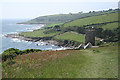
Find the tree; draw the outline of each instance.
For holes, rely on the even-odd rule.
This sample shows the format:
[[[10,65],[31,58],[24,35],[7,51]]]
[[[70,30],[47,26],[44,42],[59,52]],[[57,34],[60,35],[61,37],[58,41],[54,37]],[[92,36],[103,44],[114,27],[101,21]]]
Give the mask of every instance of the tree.
[[[27,49],[22,51],[23,53],[24,54],[32,53],[35,52],[39,52],[43,50],[37,49]]]
[[[78,13],[80,14],[84,13],[82,12],[82,11]]]
[[[60,26],[58,25],[53,26],[56,28],[60,28]]]
[[[102,34],[103,28],[95,28],[95,34],[96,36],[101,38],[102,36]]]
[[[89,13],[92,13],[90,10]]]
[[[57,31],[61,28],[60,27],[59,25],[55,25],[54,27]]]
[[[71,15],[72,15],[72,13],[68,13]]]
[[[112,9],[107,10],[110,11],[112,11]]]

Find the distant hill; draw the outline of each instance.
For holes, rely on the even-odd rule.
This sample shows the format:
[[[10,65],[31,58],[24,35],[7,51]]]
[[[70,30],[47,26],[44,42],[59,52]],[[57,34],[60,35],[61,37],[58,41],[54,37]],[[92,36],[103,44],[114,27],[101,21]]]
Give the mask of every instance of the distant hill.
[[[113,10],[109,9],[111,10],[108,10],[104,11],[106,10],[100,11],[95,12],[97,11],[91,11],[88,13],[84,13],[80,12],[76,13],[62,14],[51,15],[45,16],[41,16],[34,19],[32,19],[26,22],[22,22],[22,24],[48,24],[46,25],[50,24],[63,23],[73,20],[87,17],[92,16],[105,14],[110,13],[116,12],[118,10],[114,9],[116,10]]]

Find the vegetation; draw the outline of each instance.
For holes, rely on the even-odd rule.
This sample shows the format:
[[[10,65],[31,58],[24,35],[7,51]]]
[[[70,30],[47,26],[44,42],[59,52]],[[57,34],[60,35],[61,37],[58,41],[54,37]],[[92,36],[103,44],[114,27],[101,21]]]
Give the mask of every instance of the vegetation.
[[[22,54],[22,52],[18,49],[11,48],[6,50],[2,53],[2,60],[5,61],[8,59],[12,59],[18,55]]]
[[[96,37],[98,37],[104,39],[104,41],[110,42],[117,41],[118,41],[118,37],[120,36],[116,35],[119,33],[118,22],[119,22],[118,19],[118,11],[116,8],[115,10],[111,10],[100,12],[95,12],[83,13],[79,16],[84,15],[85,15],[83,18],[83,16],[79,19],[74,20],[67,22],[63,24],[63,23],[59,25],[59,24],[56,23],[56,25],[50,27],[50,26],[45,29],[36,30],[32,32],[27,32],[19,34],[25,37],[36,37],[43,38],[48,40],[50,39],[60,41],[60,42],[66,40],[71,41],[71,40],[79,42],[84,42],[86,41],[83,41],[84,39],[83,40],[81,39],[79,39],[76,37],[82,34],[85,34],[85,31],[88,26],[94,26]],[[79,33],[78,35],[77,33],[74,39],[71,37],[65,37],[64,36],[65,34],[66,36],[66,32],[72,32],[70,31]],[[99,15],[95,15],[97,14],[99,13]],[[71,14],[74,15],[76,14]],[[91,15],[93,16],[88,16]],[[64,38],[63,40],[63,36],[64,37]],[[78,40],[82,40],[80,41]],[[45,38],[46,37],[48,38]]]
[[[23,50],[22,53],[23,54],[33,53],[34,51],[34,53],[37,52],[41,52],[43,50],[37,49],[25,49],[27,50]]]
[[[118,22],[114,22],[116,23],[110,23],[102,26],[102,27],[105,31],[106,29],[111,30],[118,28]]]
[[[55,24],[45,25],[44,27],[48,29],[54,27],[56,25],[62,25],[64,23],[59,23]]]
[[[118,76],[118,50],[116,45],[112,45],[110,46],[105,46],[97,48],[93,48],[84,50],[72,50],[54,51],[46,51],[35,53],[25,54],[19,55],[15,58],[11,60],[6,60],[8,61],[3,62],[3,78],[117,78]]]
[[[47,24],[47,26],[53,24],[63,23],[73,20],[81,18],[83,18],[96,15],[101,15],[115,12],[119,9],[114,9],[116,10],[108,10],[104,11],[106,10],[100,11],[98,11],[94,12],[96,11],[91,11],[88,13],[79,12],[77,13],[61,14],[51,15],[45,16],[41,16],[26,22],[22,22],[25,24]]]
[[[114,42],[119,41],[118,37],[119,38],[118,34],[119,36],[119,32],[120,28],[118,26],[118,28],[111,30],[107,30],[109,29],[104,30],[101,28],[96,28],[95,30],[97,38],[98,37],[104,39],[104,41],[109,42]]]
[[[20,34],[21,36],[28,37],[50,37],[55,35],[59,33],[58,32],[56,33],[57,32],[53,33],[45,34],[44,31],[48,31],[50,29],[45,30],[47,29],[41,29],[43,30],[39,29],[41,30],[36,30],[32,32],[25,32]]]
[[[110,9],[106,11],[99,11],[97,12],[93,11],[88,12],[90,13],[85,13],[71,14],[73,13],[68,14],[64,14],[48,16],[39,17],[30,21],[24,23],[39,23],[52,24],[51,26],[47,26],[47,28],[36,30],[32,32],[25,32],[20,34],[21,36],[33,38],[40,38],[46,40],[46,39],[51,40],[55,40],[59,42],[60,46],[65,46],[63,45],[70,46],[79,46],[80,43],[84,43],[85,41],[85,30],[88,29],[92,29],[87,27],[89,26],[94,26],[95,33],[96,37],[104,39],[104,41],[99,40],[95,43],[101,47],[95,48],[84,49],[78,50],[71,50],[51,51],[42,51],[38,49],[28,49],[21,51],[22,50],[12,48],[7,50],[2,53],[3,59],[2,57],[3,63],[3,78],[118,78],[118,46],[120,45],[117,45],[119,41],[120,35],[119,37],[120,29],[117,24],[119,23],[118,18],[117,9],[114,10]],[[62,23],[62,25],[60,24],[58,23]]]
[[[11,48],[6,50],[2,53],[2,60],[4,61],[8,60],[12,60],[14,58],[18,55],[26,54],[34,52],[39,52],[43,50],[37,49],[27,49],[22,51],[18,49]]]
[[[54,37],[54,39],[63,40],[61,41],[66,40],[72,41],[71,40],[79,42],[84,43],[85,39],[85,35],[80,34],[73,32],[68,32],[61,34]]]
[[[81,19],[74,20],[66,23],[63,25],[64,27],[73,26],[81,26],[79,27],[87,26],[93,24],[91,25],[96,24],[105,23],[109,22],[118,21],[118,12],[114,13],[113,13],[102,15],[94,16],[88,17]]]

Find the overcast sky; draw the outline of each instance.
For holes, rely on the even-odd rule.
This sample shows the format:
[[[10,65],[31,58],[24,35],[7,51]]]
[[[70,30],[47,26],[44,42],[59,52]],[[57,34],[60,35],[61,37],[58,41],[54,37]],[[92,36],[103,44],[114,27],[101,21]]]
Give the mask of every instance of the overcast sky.
[[[0,3],[0,16],[4,19],[28,19],[28,18],[30,19],[35,18],[39,16],[48,15],[64,13],[74,13],[82,11],[85,12],[93,11],[94,9],[94,11],[105,10],[112,8],[113,9],[118,8],[118,1],[120,0],[1,0]]]

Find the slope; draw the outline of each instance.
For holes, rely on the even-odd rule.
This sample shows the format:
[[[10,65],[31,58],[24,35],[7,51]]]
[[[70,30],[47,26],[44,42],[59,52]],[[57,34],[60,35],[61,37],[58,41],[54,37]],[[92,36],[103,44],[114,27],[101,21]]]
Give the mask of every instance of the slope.
[[[63,25],[63,27],[76,26],[80,26],[81,27],[85,26],[98,24],[98,25],[103,23],[116,22],[118,21],[118,12],[114,13],[112,13],[108,14],[95,16],[83,18],[84,19],[79,19],[68,22]]]
[[[90,48],[92,49],[80,50],[73,50],[55,51],[46,51],[35,53],[25,54],[17,56],[15,59],[6,61],[3,64],[3,78],[117,78],[118,76],[118,55],[117,46],[106,46],[108,47]]]
[[[96,15],[101,15],[115,12],[118,10],[114,9],[116,10],[110,10],[112,11],[108,10],[104,11],[106,10],[102,11],[96,11],[95,13],[95,11],[87,13],[84,13],[80,12],[76,13],[62,14],[51,15],[45,16],[41,16],[34,19],[32,19],[26,22],[23,22],[23,24],[48,24],[46,25],[50,24],[63,23],[73,20],[81,18],[83,18]]]

